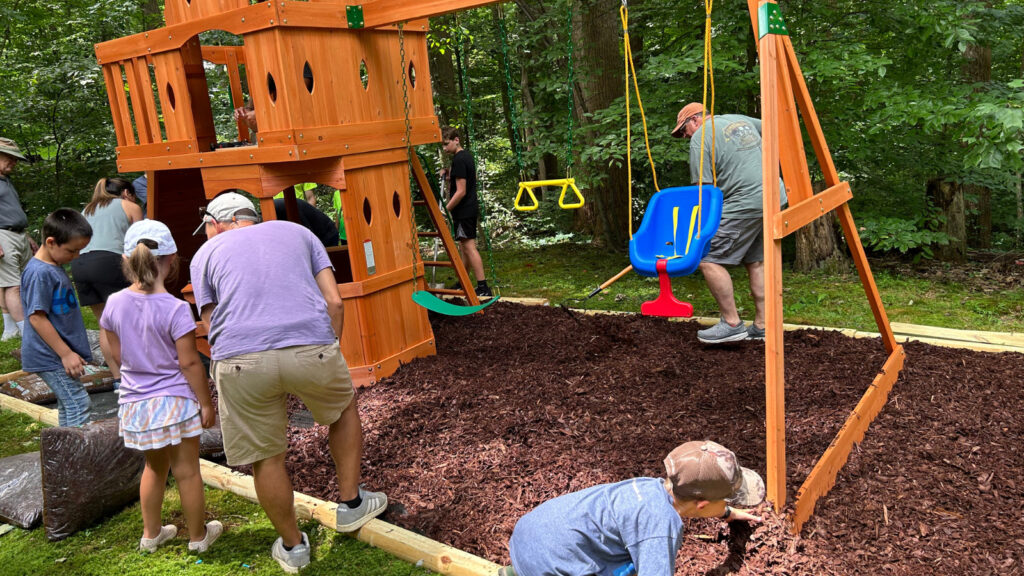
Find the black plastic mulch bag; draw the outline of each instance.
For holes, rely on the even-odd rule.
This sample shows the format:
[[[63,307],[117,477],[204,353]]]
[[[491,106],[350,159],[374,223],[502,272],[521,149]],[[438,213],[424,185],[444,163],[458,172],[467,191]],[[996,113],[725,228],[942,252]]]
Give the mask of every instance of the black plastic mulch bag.
[[[41,483],[40,451],[0,458],[0,522],[14,525],[24,529],[31,529],[37,526],[42,518],[43,498]]]
[[[109,419],[88,424],[82,427],[57,427],[43,429],[40,435],[43,503],[43,521],[47,538],[52,541],[63,539],[136,501],[139,496],[139,486],[145,462],[142,452],[126,448],[117,433],[118,419]]]

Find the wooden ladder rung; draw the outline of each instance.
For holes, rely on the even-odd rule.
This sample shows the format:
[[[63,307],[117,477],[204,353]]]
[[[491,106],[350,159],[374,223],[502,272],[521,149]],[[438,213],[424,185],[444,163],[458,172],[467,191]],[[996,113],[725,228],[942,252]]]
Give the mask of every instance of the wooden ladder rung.
[[[427,291],[433,294],[448,295],[454,296],[467,297],[467,293],[463,290],[459,289],[454,289],[438,288],[440,289],[429,288]]]
[[[439,267],[443,267],[452,268],[454,264],[450,261],[423,261],[423,265],[426,266]]]
[[[417,201],[413,201],[412,204],[414,206],[426,206],[428,202],[421,200]]]

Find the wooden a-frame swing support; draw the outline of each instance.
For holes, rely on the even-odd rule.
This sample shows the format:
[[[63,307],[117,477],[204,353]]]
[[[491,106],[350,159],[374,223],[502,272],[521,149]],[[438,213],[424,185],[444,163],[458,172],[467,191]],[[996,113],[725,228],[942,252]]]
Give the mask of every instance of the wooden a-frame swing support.
[[[792,519],[794,531],[798,533],[813,511],[817,500],[833,486],[838,472],[846,462],[853,445],[861,441],[867,428],[883,407],[905,359],[903,347],[897,344],[875,283],[848,204],[852,194],[849,183],[841,181],[831,157],[778,5],[772,1],[748,0],[752,26],[758,41],[761,87],[763,152],[766,334],[765,339],[766,380],[766,470],[767,497],[779,512],[786,503],[785,411],[781,239],[835,209],[878,327],[888,358],[860,401],[798,491]],[[822,170],[827,188],[816,195],[812,190],[799,118],[804,118],[804,125]],[[779,166],[788,191],[789,209],[779,210]]]

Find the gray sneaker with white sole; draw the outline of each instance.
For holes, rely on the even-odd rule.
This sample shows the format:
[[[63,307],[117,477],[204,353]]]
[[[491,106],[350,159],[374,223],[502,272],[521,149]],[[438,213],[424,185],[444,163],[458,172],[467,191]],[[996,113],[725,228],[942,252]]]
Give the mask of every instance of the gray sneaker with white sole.
[[[361,504],[353,510],[344,504],[339,504],[337,510],[337,522],[336,531],[341,532],[351,532],[358,529],[375,517],[381,514],[387,508],[387,498],[385,494],[380,492],[369,492],[360,487],[359,494],[362,500]]]
[[[272,547],[272,556],[286,573],[292,574],[296,574],[310,563],[310,548],[307,533],[302,533],[302,542],[289,550],[284,549],[283,539],[279,537],[274,543]]]
[[[757,328],[753,323],[747,328],[747,339],[754,340],[765,340],[765,330],[761,328]]]
[[[709,328],[697,332],[698,340],[703,343],[710,344],[715,344],[740,341],[744,340],[748,338],[748,331],[746,326],[741,321],[736,327],[729,324],[722,318],[719,323]]]

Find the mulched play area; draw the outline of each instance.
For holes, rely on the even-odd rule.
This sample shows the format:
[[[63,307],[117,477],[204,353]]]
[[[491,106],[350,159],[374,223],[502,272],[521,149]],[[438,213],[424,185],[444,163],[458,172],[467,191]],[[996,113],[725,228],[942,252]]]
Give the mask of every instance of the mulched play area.
[[[517,519],[545,499],[596,484],[638,476],[663,476],[662,458],[675,444],[694,439],[711,438],[734,450],[742,463],[763,473],[765,466],[763,344],[751,341],[724,348],[703,347],[695,339],[696,323],[672,322],[633,315],[581,315],[554,308],[499,303],[480,316],[432,318],[439,354],[402,367],[393,377],[359,394],[365,437],[364,480],[369,488],[386,490],[393,504],[384,519],[496,562],[508,562],[506,543]],[[1024,355],[981,353],[909,343],[905,368],[885,407],[798,539],[790,534],[778,517],[753,530],[709,520],[690,521],[677,574],[1024,574],[1024,490],[1022,442]],[[789,501],[867,388],[886,357],[879,339],[852,339],[833,332],[801,331],[786,334],[787,457]],[[323,427],[308,427],[298,413],[293,420],[289,465],[300,491],[333,501],[337,494]]]

